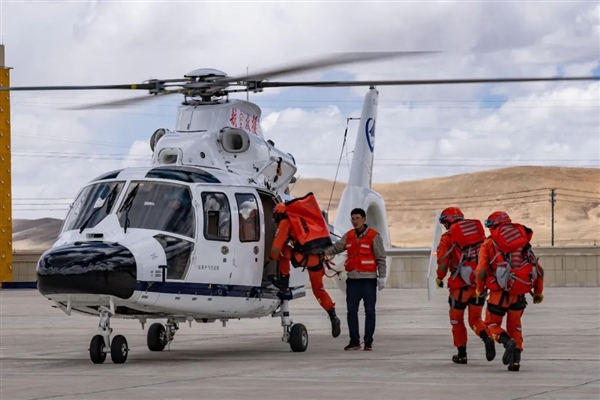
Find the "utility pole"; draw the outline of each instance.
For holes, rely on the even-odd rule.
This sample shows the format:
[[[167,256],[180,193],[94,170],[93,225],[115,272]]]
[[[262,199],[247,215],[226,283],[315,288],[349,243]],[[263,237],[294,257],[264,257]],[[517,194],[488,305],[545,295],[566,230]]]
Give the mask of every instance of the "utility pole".
[[[551,187],[550,192],[550,200],[549,200],[551,204],[551,246],[554,246],[554,206],[556,202],[555,195],[556,197],[556,189]]]

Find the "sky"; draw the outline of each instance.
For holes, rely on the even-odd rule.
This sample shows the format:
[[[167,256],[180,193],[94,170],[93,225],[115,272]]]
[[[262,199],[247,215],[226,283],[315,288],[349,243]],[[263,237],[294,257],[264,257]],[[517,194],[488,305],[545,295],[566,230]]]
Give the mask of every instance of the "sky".
[[[150,78],[179,78],[196,68],[215,68],[236,76],[334,52],[429,50],[443,51],[436,56],[351,65],[277,78],[283,80],[441,79],[446,78],[564,76],[600,75],[600,6],[597,1],[441,2],[313,2],[75,1],[2,1],[0,33],[13,86],[139,83]],[[373,183],[392,182],[445,176],[517,165],[600,166],[600,85],[596,82],[538,82],[495,84],[399,86],[380,87]],[[142,92],[93,91],[11,92],[13,218],[65,217],[69,205],[83,185],[104,172],[122,167],[148,165],[151,153],[148,139],[157,128],[174,128],[177,106],[181,99],[175,96],[117,110],[72,111],[63,108],[85,103],[136,96]],[[277,147],[293,154],[299,166],[299,179],[316,177],[346,181],[359,121],[346,119],[359,117],[367,87],[346,88],[294,88],[266,90],[249,98],[262,108],[261,125],[266,138],[274,141]],[[346,126],[348,130],[346,149],[342,149]]]

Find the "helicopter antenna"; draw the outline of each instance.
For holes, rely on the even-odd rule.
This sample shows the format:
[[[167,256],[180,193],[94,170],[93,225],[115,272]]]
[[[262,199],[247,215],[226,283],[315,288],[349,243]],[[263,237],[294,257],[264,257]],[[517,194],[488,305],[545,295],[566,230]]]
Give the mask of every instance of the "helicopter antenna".
[[[249,92],[248,90],[246,91],[247,95],[247,101],[249,101]],[[249,76],[249,70],[247,66],[246,70],[247,68],[247,76]]]
[[[349,121],[352,120],[358,120],[361,118],[349,117],[347,119],[346,117],[347,124],[344,135],[342,147],[339,160],[338,159],[338,163],[335,176],[327,208],[327,213],[329,213],[329,211],[334,191],[341,162],[343,156],[343,152],[345,147],[347,136]]]

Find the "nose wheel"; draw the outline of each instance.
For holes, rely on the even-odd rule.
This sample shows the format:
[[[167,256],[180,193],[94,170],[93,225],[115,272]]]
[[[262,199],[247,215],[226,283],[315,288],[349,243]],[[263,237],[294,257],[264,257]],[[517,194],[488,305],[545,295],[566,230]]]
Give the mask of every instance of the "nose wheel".
[[[113,363],[118,364],[124,363],[127,359],[129,350],[126,338],[122,335],[116,335],[111,341],[112,328],[110,328],[110,317],[111,311],[105,307],[101,307],[100,312],[100,320],[98,330],[100,332],[91,339],[89,351],[91,361],[95,364],[102,364],[106,360],[106,356],[109,352]]]

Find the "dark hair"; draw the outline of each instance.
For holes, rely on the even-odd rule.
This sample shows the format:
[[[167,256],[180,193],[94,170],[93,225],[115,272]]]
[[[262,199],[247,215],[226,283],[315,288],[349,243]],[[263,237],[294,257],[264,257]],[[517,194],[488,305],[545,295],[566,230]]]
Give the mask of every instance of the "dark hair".
[[[363,218],[367,217],[365,211],[361,208],[354,208],[351,212],[351,216],[354,215],[359,215]]]

